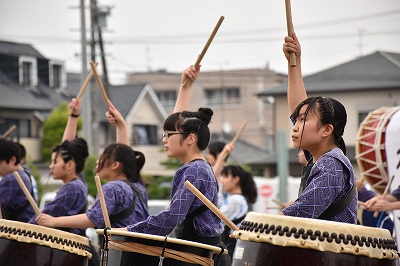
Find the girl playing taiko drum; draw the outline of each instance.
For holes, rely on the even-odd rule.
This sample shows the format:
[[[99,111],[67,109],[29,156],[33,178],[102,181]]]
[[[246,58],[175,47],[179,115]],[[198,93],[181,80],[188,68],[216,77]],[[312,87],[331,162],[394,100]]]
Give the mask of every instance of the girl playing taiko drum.
[[[291,36],[286,36],[283,51],[289,62],[289,53],[296,53],[297,65],[293,67],[288,66],[288,104],[294,126],[292,130],[292,139],[295,149],[303,149],[308,163],[303,170],[301,186],[299,192],[299,196],[295,202],[283,209],[281,214],[291,216],[322,219],[326,220],[356,224],[357,218],[357,194],[353,169],[349,159],[345,156],[346,148],[342,137],[347,120],[347,115],[344,106],[335,99],[322,97],[314,97],[308,98],[302,76],[301,67],[301,51],[300,44],[295,34]]]
[[[188,108],[191,86],[198,76],[199,69],[192,66],[185,70],[182,76],[181,85],[174,111],[165,121],[163,137],[164,148],[169,158],[178,158],[184,165],[177,170],[172,181],[171,202],[169,208],[156,215],[148,217],[145,221],[130,225],[122,230],[141,233],[165,236],[169,234],[175,229],[175,234],[177,238],[216,246],[220,245],[224,247],[220,236],[223,230],[221,220],[198,199],[184,184],[187,179],[212,202],[217,206],[218,198],[217,181],[211,166],[204,158],[202,151],[206,149],[210,138],[209,123],[213,114],[212,110],[208,108],[201,108],[196,112],[184,111]],[[215,265],[230,265],[229,254],[224,254],[219,260],[214,258]],[[190,80],[185,84],[186,79]]]

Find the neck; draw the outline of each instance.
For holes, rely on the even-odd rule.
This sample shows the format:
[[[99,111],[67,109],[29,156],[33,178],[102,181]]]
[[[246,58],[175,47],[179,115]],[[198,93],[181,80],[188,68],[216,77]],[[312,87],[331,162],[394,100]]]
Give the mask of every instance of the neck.
[[[201,160],[205,160],[204,156],[203,156],[202,152],[197,152],[199,153],[195,153],[187,156],[182,156],[184,157],[180,158],[181,162],[186,165],[187,164],[194,160],[200,159]]]
[[[112,177],[106,178],[108,182],[109,181],[124,180],[128,180],[128,179],[123,173],[119,172],[120,173],[115,173],[115,175],[110,176]]]

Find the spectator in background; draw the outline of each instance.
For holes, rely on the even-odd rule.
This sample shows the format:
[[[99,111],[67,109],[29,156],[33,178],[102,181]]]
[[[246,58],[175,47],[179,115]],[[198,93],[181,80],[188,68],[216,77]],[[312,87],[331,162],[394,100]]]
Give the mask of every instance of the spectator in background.
[[[18,146],[20,150],[21,154],[21,165],[23,169],[29,176],[31,180],[33,191],[33,195],[36,202],[39,202],[39,198],[38,191],[37,183],[35,178],[32,174],[30,169],[26,164],[26,150],[24,146],[20,143],[16,143]]]
[[[393,221],[390,217],[386,211],[380,211],[377,217],[374,217],[374,211],[371,211],[364,208],[361,214],[361,218],[359,215],[359,221],[361,225],[380,228],[384,228],[389,230],[393,235],[393,229],[394,225]],[[375,192],[366,188],[363,183],[363,180],[359,179],[356,182],[358,193],[358,200],[363,208],[366,204],[362,204],[373,198],[377,196]]]

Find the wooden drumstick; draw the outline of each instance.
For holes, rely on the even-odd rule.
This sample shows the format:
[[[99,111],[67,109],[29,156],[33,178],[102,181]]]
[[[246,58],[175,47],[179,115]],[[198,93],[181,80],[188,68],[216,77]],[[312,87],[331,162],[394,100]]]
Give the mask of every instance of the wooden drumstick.
[[[201,61],[202,60],[210,45],[218,30],[224,19],[224,16],[221,16],[217,23],[207,42],[203,48],[202,52],[199,55],[194,65],[196,68],[200,65]],[[186,79],[184,83],[184,85],[186,85],[189,79]]]
[[[12,125],[2,136],[1,138],[6,138],[16,129],[16,125]]]
[[[100,202],[103,215],[106,227],[107,227],[111,228],[111,225],[108,213],[107,208],[104,197],[101,184],[100,178],[98,175],[94,175],[96,176],[94,177],[98,193],[98,195]]]
[[[108,102],[108,98],[107,96],[104,88],[100,78],[96,70],[96,66],[94,62],[91,61],[90,64],[92,68],[93,73],[95,77],[99,88],[101,93],[106,106],[108,112],[109,106]]]
[[[280,208],[285,208],[284,204],[278,200],[276,199],[272,199],[273,202],[277,204]]]
[[[24,193],[34,210],[37,216],[41,214],[41,212],[35,201],[25,185],[25,184],[17,171],[14,171],[13,173],[16,179]]]
[[[247,124],[246,120],[242,125],[238,131],[235,136],[230,143],[233,144],[235,144],[238,139],[243,131],[245,127]]]
[[[383,194],[382,195],[382,199],[384,200],[389,191],[391,185],[394,178],[394,176],[393,174],[387,185],[385,189]],[[377,211],[375,211],[373,215],[374,219],[375,218],[378,216],[379,212]]]
[[[81,98],[83,94],[86,89],[87,86],[94,74],[93,75],[93,70],[91,70],[84,82],[77,96],[76,95],[76,99],[80,99]],[[98,63],[96,61],[95,65],[97,68]]]
[[[208,208],[212,211],[230,228],[235,231],[240,229],[224,214],[208,199],[192,184],[191,184],[188,180],[184,183],[187,188],[201,200]]]
[[[293,37],[294,29],[292,19],[291,7],[291,3],[290,0],[285,0],[286,14],[287,28],[288,36]],[[290,54],[289,61],[291,67],[297,66],[296,65],[296,57],[295,53],[291,52]]]

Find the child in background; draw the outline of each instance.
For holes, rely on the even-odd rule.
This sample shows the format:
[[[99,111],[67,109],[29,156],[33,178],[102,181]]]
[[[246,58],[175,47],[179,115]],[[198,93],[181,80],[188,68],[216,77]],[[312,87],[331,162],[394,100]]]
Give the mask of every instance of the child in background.
[[[255,203],[257,198],[257,188],[253,178],[252,174],[246,171],[242,167],[235,165],[224,166],[221,174],[222,190],[228,194],[220,206],[220,210],[235,224],[239,227],[241,222],[245,217],[250,208],[249,207],[250,205]],[[232,231],[227,225],[224,225],[224,232],[222,235],[222,239],[226,246],[232,261],[233,253],[236,243],[236,238],[228,238]]]

